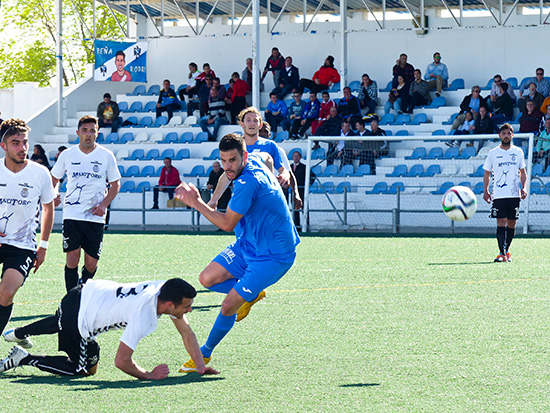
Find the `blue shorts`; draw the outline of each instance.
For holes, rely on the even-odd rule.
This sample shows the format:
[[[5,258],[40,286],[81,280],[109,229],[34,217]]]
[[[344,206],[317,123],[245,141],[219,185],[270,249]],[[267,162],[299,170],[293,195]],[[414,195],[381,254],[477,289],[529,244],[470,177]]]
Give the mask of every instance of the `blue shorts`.
[[[253,301],[261,291],[274,284],[281,279],[292,266],[296,257],[296,252],[287,255],[274,257],[270,256],[264,256],[258,257],[248,254],[243,250],[238,240],[230,245],[212,260],[221,265],[232,275],[237,279],[237,284],[233,287],[241,297],[247,301]]]

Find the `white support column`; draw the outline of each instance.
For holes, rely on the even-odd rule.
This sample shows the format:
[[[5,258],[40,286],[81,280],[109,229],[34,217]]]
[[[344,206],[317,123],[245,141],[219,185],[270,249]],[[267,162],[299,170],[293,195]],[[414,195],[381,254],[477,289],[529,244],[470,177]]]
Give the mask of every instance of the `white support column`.
[[[260,110],[260,79],[258,78],[259,68],[258,64],[260,44],[260,37],[259,18],[260,4],[259,0],[252,0],[252,15],[253,19],[252,34],[252,54],[253,66],[252,70],[253,74],[252,79],[253,79],[252,90],[252,105]]]
[[[341,88],[341,91],[347,84],[347,0],[340,0],[340,11],[341,21],[340,26],[341,36],[340,59]]]
[[[57,111],[57,126],[63,126],[64,122],[63,117],[63,55],[62,44],[63,40],[62,15],[62,0],[56,0],[57,34],[57,48],[56,65],[58,81],[58,88]]]

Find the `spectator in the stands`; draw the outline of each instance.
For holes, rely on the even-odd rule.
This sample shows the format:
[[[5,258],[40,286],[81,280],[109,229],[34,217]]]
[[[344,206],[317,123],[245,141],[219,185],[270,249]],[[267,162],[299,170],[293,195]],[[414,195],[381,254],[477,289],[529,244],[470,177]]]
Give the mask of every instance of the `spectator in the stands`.
[[[218,131],[221,126],[227,124],[227,120],[225,110],[225,102],[219,95],[218,90],[214,85],[210,91],[209,105],[207,115],[200,118],[199,125],[202,130],[208,133],[208,141],[217,141]],[[208,126],[213,126],[213,131],[211,134]]]
[[[252,73],[253,67],[253,62],[252,58],[247,58],[246,61],[246,66],[241,75],[243,81],[245,81],[248,85],[250,90],[252,90],[253,80],[253,71]]]
[[[544,115],[543,114],[536,105],[534,101],[528,100],[525,105],[525,110],[522,114],[519,120],[520,126],[519,133],[539,133],[539,128],[540,122]]]
[[[494,132],[493,124],[491,118],[488,114],[488,109],[484,106],[479,107],[479,114],[475,118],[474,134],[493,134]]]
[[[269,72],[272,72],[274,88],[278,86],[279,75],[284,66],[285,62],[285,58],[281,55],[277,47],[272,47],[272,53],[267,60],[267,61],[262,74],[261,81],[263,81]]]
[[[48,159],[44,149],[43,148],[40,144],[35,144],[33,150],[33,154],[30,159],[35,162],[40,164],[50,169],[50,167]]]
[[[276,136],[279,123],[286,119],[288,114],[288,109],[284,101],[277,98],[277,93],[273,91],[269,94],[270,100],[265,110],[265,120],[269,123],[275,137]]]
[[[0,112],[0,125],[3,121],[3,119],[1,117],[1,110]]]
[[[338,113],[337,107],[335,105],[329,109],[329,114],[326,119],[323,123],[322,126],[318,127],[316,131],[315,136],[338,136],[340,133],[341,126],[343,119]]]
[[[494,110],[494,104],[501,95],[502,93],[500,86],[503,84],[508,84],[507,92],[515,103],[516,97],[513,89],[509,83],[502,79],[501,75],[498,74],[493,77],[493,83],[491,87],[491,91],[489,95],[486,99],[487,104],[490,112]]]
[[[402,108],[407,108],[409,100],[409,90],[410,84],[406,83],[403,76],[399,75],[398,80],[397,86],[391,90],[389,94],[388,99],[384,106],[384,110],[385,114],[389,114],[392,107],[398,115],[402,113]]]
[[[414,68],[411,64],[407,62],[407,54],[402,53],[396,63],[392,70],[393,74],[392,84],[392,88],[396,88],[398,82],[397,77],[402,75],[406,83],[411,83],[414,79]]]
[[[349,122],[354,125],[357,120],[361,118],[361,109],[359,100],[356,96],[352,95],[351,88],[346,86],[343,90],[343,98],[341,98],[338,104],[338,112],[343,119]]]
[[[248,90],[248,84],[244,81],[240,79],[238,72],[233,72],[232,77],[234,83],[232,87],[231,102],[231,112],[232,124],[236,123],[237,116],[241,110],[245,109],[247,105],[246,102],[246,94]]]
[[[57,161],[59,156],[63,151],[67,149],[67,147],[63,145],[62,145],[58,147],[58,151],[55,156],[54,159],[56,163]]]
[[[310,94],[310,99],[307,103],[302,114],[301,119],[298,119],[293,122],[291,133],[291,139],[303,139],[307,129],[311,126],[312,122],[318,118],[320,109],[320,103],[317,98],[316,93],[312,92]]]
[[[259,137],[266,139],[271,139],[271,128],[269,124],[264,120],[263,122],[262,120],[262,125],[258,133]]]
[[[171,158],[167,157],[164,160],[164,166],[161,171],[161,175],[158,182],[158,186],[153,187],[153,205],[152,209],[159,209],[159,191],[167,193],[170,200],[174,198],[174,192],[176,188],[181,182],[179,172],[176,168],[172,166]]]
[[[200,117],[204,117],[208,108],[208,101],[210,94],[210,90],[213,84],[213,76],[209,74],[204,78],[204,82],[202,83],[197,95],[198,101],[194,99],[188,103],[187,108],[187,112],[188,116],[192,116],[195,110],[198,109],[200,113]]]
[[[301,98],[303,96],[295,91],[293,94],[293,101],[289,107],[288,106],[288,111],[289,117],[281,122],[281,127],[286,131],[290,131],[293,122],[300,120],[305,108],[306,104]]]
[[[524,112],[526,104],[526,102],[530,100],[534,101],[536,108],[542,110],[543,103],[545,99],[543,95],[537,91],[535,82],[530,82],[528,89],[528,94],[519,98],[518,103],[518,107],[520,110],[520,112]]]
[[[477,85],[471,88],[471,94],[465,96],[460,105],[460,112],[453,122],[451,130],[456,130],[459,126],[463,124],[466,112],[472,112],[475,118],[479,112],[480,106],[483,106],[489,111],[487,104],[484,98],[480,96],[481,88]]]
[[[536,84],[536,90],[544,96],[545,98],[549,96],[550,92],[550,83],[544,76],[544,69],[540,67],[536,69],[536,76],[532,78],[527,79],[521,83],[519,89],[519,93],[520,97],[521,97],[527,94],[526,90],[528,89],[530,83],[533,82]]]
[[[199,80],[202,82],[209,76],[213,79],[214,77],[215,79],[216,75],[214,71],[211,68],[209,63],[204,63],[203,66],[203,72],[201,73],[197,76],[197,80]]]
[[[328,148],[326,162],[327,165],[331,165],[335,162],[333,160],[342,159],[343,155],[343,151],[345,144],[346,140],[338,140],[337,142],[331,141]],[[348,121],[344,120],[341,124],[340,137],[350,137],[355,136],[354,132],[351,129],[351,125]]]
[[[418,69],[414,69],[414,80],[411,84],[409,88],[409,93],[410,99],[408,109],[403,112],[412,113],[414,108],[420,106],[430,104],[431,98],[429,91],[428,83],[421,78],[421,71]]]
[[[370,136],[386,136],[386,131],[379,127],[379,120],[377,115],[371,119],[370,126],[371,130],[370,131]],[[377,151],[378,157],[387,156],[389,152],[389,147],[388,142],[384,140],[381,145],[379,150]]]
[[[371,80],[368,74],[362,74],[362,81],[359,87],[357,97],[360,103],[361,109],[368,108],[368,113],[374,113],[377,105],[378,105],[378,89],[376,81]]]
[[[550,106],[548,106],[545,113],[543,113],[543,118],[542,116],[541,122],[539,128],[539,132],[542,132],[545,128],[545,123],[546,119],[550,119]]]
[[[357,140],[352,141],[345,141],[343,152],[343,159],[342,164],[345,165],[352,164],[355,159],[359,158],[360,165],[365,163],[364,145],[368,142]],[[365,123],[363,119],[357,120],[355,125],[356,131],[355,135],[359,137],[364,136],[369,136],[370,132],[365,128]]]
[[[175,92],[170,86],[170,82],[167,78],[163,82],[163,89],[160,91],[158,100],[156,106],[156,116],[157,118],[161,116],[162,112],[166,111],[168,116],[169,121],[173,116],[173,112],[180,109],[181,106],[178,100]]]
[[[533,159],[533,163],[537,163],[544,160],[544,170],[546,171],[550,163],[550,118],[546,118],[544,125],[545,125],[543,130],[538,136],[534,154]]]
[[[224,170],[218,161],[214,161],[212,165],[212,170],[209,175],[207,183],[207,188],[210,192],[216,188],[219,179],[224,172]],[[231,197],[231,189],[228,187],[224,192],[218,201],[217,206],[217,210],[225,211]]]
[[[304,78],[301,79],[297,90],[302,94],[306,87],[312,92],[318,93],[331,88],[336,83],[340,82],[340,76],[338,72],[334,67],[334,57],[329,55],[325,60],[324,64],[313,76],[312,80]]]
[[[513,114],[513,107],[514,103],[511,97],[507,92],[509,84],[505,83],[500,84],[501,93],[500,95],[493,104],[493,112],[492,119],[495,131],[498,131],[498,125],[512,120]],[[538,129],[538,123],[537,126]]]
[[[381,148],[385,145],[385,141],[382,140],[378,141],[367,140],[362,142],[362,150],[359,156],[359,164],[370,164],[370,175],[376,175],[376,165],[375,161],[381,154]],[[357,133],[358,136],[372,136],[371,132],[365,128],[365,122],[361,119],[356,123]],[[377,119],[375,118],[374,120],[377,125]],[[381,133],[379,128],[377,133]],[[383,136],[382,134],[377,136]],[[372,119],[371,124],[372,126]]]
[[[97,112],[98,124],[100,128],[106,128],[110,127],[112,132],[116,132],[120,126],[119,114],[120,112],[118,105],[114,100],[113,102],[110,93],[105,93],[103,96],[103,101],[98,105]]]
[[[212,87],[214,87],[217,89],[218,93],[220,99],[224,100],[227,92],[224,85],[221,85],[221,81],[220,78],[216,77],[213,79]]]
[[[226,110],[230,110],[231,108],[231,104],[233,91],[234,81],[231,77],[229,80],[229,86],[226,92],[224,100],[225,100],[226,104]]]
[[[315,135],[317,128],[319,128],[328,117],[330,113],[330,107],[336,107],[336,103],[331,99],[328,91],[324,91],[322,94],[322,99],[320,103],[320,107],[319,116],[317,120],[313,121],[311,126],[312,130],[312,135]]]
[[[201,73],[198,69],[197,63],[191,62],[189,65],[189,71],[187,84],[186,88],[179,91],[179,97],[182,102],[185,100],[185,96],[187,95],[190,101],[194,95],[197,95],[202,83],[201,81],[197,79]]]
[[[465,135],[472,134],[474,133],[475,125],[475,120],[474,120],[472,112],[466,112],[465,115],[465,119],[463,123],[459,128],[454,131],[454,135]]]
[[[280,71],[278,81],[278,86],[272,90],[277,94],[278,99],[282,101],[289,94],[293,92],[297,89],[300,80],[298,68],[293,65],[292,57],[287,56],[284,63],[284,67]]]
[[[441,56],[439,52],[435,52],[433,56],[433,62],[428,65],[424,78],[427,82],[430,90],[436,90],[435,96],[439,97],[441,95],[443,87],[446,87],[448,84],[448,78],[449,78],[447,66],[443,63],[441,63]]]

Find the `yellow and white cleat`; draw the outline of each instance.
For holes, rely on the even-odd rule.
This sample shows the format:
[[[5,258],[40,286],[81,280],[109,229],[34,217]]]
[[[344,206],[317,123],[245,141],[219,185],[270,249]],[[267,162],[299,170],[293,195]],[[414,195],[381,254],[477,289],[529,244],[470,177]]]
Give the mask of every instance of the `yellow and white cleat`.
[[[247,317],[250,311],[252,306],[259,301],[265,298],[266,294],[265,290],[259,293],[255,300],[254,300],[250,302],[245,302],[239,309],[238,308],[236,321],[238,322]]]

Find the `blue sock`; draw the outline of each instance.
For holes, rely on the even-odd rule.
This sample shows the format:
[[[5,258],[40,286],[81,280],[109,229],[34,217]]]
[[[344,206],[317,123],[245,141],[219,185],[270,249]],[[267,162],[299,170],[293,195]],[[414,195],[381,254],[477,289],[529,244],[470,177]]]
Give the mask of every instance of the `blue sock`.
[[[208,338],[205,344],[201,348],[202,353],[204,357],[211,357],[212,352],[214,349],[231,329],[235,323],[236,319],[236,314],[229,316],[225,316],[220,312],[212,328]]]
[[[216,284],[210,287],[207,288],[210,290],[216,292],[228,294],[238,281],[234,278],[232,278],[220,283]]]

